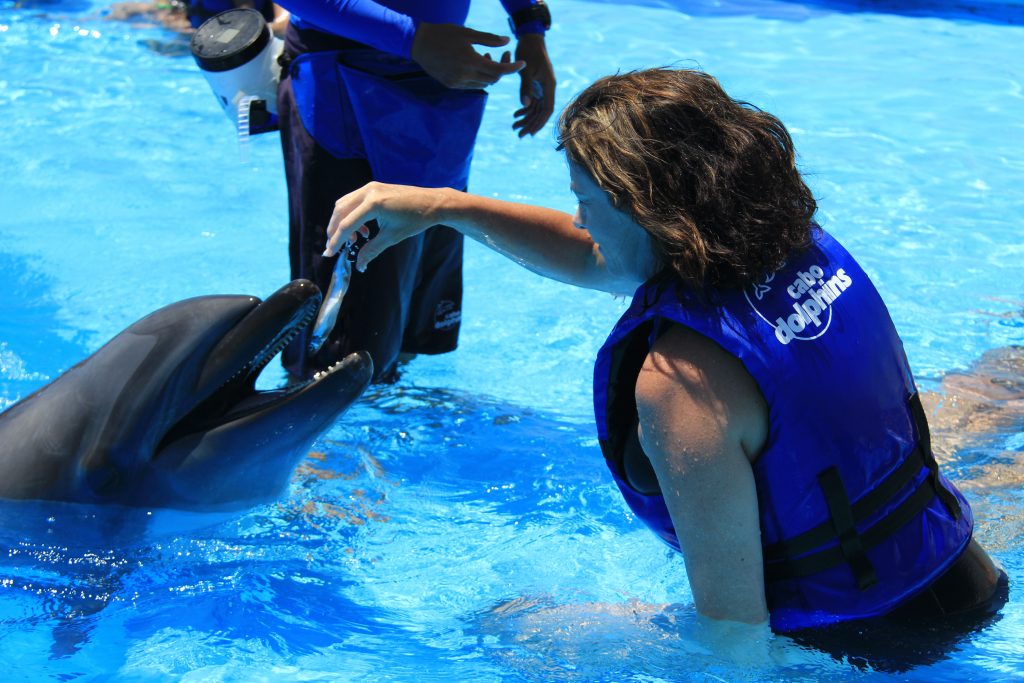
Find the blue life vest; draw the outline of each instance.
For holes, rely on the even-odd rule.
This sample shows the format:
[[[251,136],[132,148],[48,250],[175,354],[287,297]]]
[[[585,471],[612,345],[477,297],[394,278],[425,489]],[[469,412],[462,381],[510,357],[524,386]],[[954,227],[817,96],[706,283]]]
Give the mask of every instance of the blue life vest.
[[[622,454],[636,428],[635,382],[659,326],[670,322],[684,325],[711,339],[740,360],[761,389],[769,410],[768,441],[753,466],[759,507],[767,598],[772,628],[781,632],[885,614],[930,584],[959,557],[971,538],[973,518],[966,500],[938,471],[930,446],[925,417],[900,340],[882,300],[865,273],[839,243],[818,228],[811,248],[759,282],[742,290],[708,292],[702,299],[670,278],[655,278],[642,286],[598,354],[595,370],[595,408],[600,444],[613,475],[631,509],[665,541],[679,548],[663,497],[639,493],[628,483]]]

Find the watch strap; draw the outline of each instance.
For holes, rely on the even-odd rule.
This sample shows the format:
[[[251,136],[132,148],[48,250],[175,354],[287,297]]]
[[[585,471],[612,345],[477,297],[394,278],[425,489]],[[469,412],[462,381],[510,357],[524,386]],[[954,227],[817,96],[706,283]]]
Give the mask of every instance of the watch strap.
[[[517,37],[525,34],[536,33],[543,33],[551,27],[551,15],[547,4],[542,0],[536,2],[524,8],[511,13],[509,17],[509,27]]]

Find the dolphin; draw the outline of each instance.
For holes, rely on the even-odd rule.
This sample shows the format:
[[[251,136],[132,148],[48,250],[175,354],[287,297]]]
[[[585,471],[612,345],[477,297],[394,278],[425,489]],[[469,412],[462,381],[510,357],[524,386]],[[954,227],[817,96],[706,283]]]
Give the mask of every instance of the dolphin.
[[[362,394],[372,378],[373,362],[366,352],[352,354],[310,379],[276,390],[256,391],[256,378],[268,362],[314,318],[322,298],[317,286],[306,280],[294,280],[263,301],[253,296],[204,296],[173,303],[139,320],[61,376],[0,413],[0,498],[208,511],[239,509],[277,498],[313,442]]]

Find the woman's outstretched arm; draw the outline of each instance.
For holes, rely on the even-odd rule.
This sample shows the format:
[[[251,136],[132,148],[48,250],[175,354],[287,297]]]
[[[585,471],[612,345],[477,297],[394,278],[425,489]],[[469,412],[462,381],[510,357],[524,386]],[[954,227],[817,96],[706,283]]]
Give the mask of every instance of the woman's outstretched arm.
[[[337,200],[328,228],[328,243],[325,255],[334,255],[359,232],[368,235],[366,223],[374,219],[381,231],[360,250],[355,267],[361,270],[385,249],[434,225],[448,225],[538,274],[577,286],[622,294],[631,294],[640,283],[626,282],[609,274],[603,257],[586,230],[576,227],[572,215],[556,210],[482,197],[446,188],[433,189],[384,184],[373,182]]]

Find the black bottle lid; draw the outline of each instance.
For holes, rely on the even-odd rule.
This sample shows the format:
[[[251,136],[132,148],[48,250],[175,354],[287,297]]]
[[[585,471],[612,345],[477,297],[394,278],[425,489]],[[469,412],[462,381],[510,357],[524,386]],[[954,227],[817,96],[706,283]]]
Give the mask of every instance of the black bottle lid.
[[[191,51],[197,63],[202,70],[210,72],[222,72],[231,70],[248,62],[260,54],[271,39],[271,33],[262,15],[254,9],[242,8],[229,10],[218,14],[204,22],[193,35],[191,41]]]

